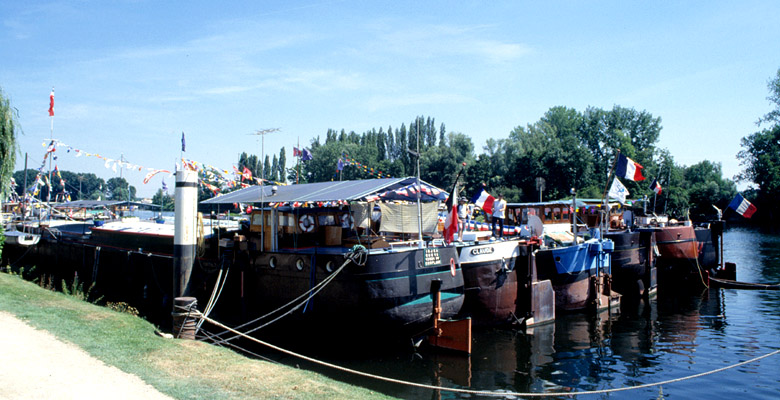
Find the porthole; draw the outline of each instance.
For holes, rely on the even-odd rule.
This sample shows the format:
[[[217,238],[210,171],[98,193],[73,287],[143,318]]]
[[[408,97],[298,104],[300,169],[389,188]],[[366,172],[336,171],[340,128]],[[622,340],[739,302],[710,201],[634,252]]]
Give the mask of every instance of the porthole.
[[[271,269],[275,269],[277,265],[277,262],[276,257],[271,257],[269,260],[269,266]]]
[[[304,268],[304,262],[303,260],[299,258],[296,262],[296,268],[298,271],[302,271]]]
[[[335,263],[332,261],[328,261],[326,264],[325,268],[327,272],[331,273],[334,271]]]

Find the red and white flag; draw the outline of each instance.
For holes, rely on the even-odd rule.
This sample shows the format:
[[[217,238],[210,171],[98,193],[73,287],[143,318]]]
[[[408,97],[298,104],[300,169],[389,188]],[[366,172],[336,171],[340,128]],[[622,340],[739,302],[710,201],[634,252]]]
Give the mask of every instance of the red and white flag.
[[[459,220],[458,217],[457,185],[455,183],[446,204],[447,206],[447,214],[444,223],[444,229],[443,233],[446,244],[454,241],[454,235],[457,230]]]
[[[49,116],[52,117],[54,116],[54,90],[53,88],[50,94],[50,101],[49,108],[48,113],[49,111]]]

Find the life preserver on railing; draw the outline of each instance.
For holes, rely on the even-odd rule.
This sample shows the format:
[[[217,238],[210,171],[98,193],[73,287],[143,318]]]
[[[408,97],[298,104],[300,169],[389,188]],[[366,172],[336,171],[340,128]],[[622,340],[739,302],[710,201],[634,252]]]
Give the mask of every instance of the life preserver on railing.
[[[341,227],[346,229],[350,229],[354,228],[354,218],[349,214],[343,214],[340,218],[341,223]]]
[[[299,225],[300,229],[304,232],[312,232],[314,229],[315,225],[315,221],[313,215],[309,214],[303,214],[299,219]]]
[[[451,258],[450,261],[450,271],[452,276],[455,277],[456,275],[456,264],[454,258]]]

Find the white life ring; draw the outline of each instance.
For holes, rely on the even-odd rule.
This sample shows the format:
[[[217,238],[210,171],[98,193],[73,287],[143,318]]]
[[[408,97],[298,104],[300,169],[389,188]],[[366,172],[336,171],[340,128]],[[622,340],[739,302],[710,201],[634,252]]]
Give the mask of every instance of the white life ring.
[[[315,222],[314,217],[310,214],[303,214],[299,219],[299,225],[300,229],[304,232],[311,232],[313,231],[315,226]]]
[[[340,218],[342,228],[350,229],[354,228],[354,218],[349,214],[342,214]]]

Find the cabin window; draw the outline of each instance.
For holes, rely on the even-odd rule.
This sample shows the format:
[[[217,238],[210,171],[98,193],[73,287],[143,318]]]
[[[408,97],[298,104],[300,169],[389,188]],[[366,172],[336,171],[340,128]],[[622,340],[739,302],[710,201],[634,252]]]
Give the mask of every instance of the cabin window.
[[[319,226],[329,226],[336,225],[335,221],[335,217],[332,215],[319,215],[318,218]]]
[[[555,222],[560,222],[561,220],[561,209],[557,207],[553,209],[553,218]]]
[[[262,218],[260,213],[253,213],[252,215],[252,219],[251,224],[254,225],[262,225]]]
[[[553,219],[552,210],[551,208],[545,208],[544,213],[544,219],[545,221],[549,221]]]

